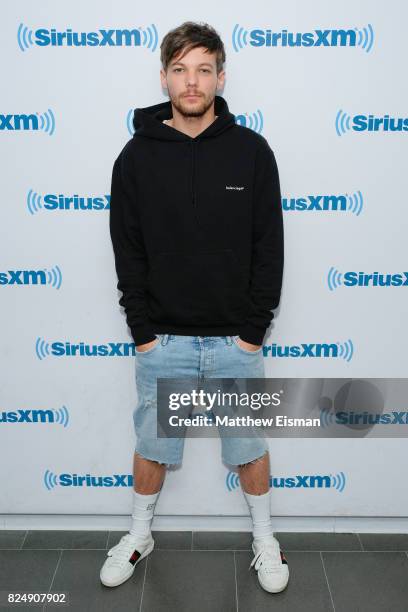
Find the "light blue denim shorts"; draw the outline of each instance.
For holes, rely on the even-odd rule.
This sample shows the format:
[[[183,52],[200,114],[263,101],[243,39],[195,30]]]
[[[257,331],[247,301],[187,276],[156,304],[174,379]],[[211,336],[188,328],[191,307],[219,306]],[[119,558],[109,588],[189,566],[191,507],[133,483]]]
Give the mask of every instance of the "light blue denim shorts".
[[[265,378],[263,347],[255,351],[248,351],[237,343],[238,336],[189,336],[166,334],[156,334],[160,341],[146,351],[136,351],[135,370],[137,393],[138,400],[133,415],[134,426],[137,440],[135,450],[142,457],[168,465],[182,463],[185,437],[169,438],[157,437],[157,378],[193,378],[198,380],[204,378]],[[256,435],[245,437],[227,437],[221,436],[222,460],[229,465],[241,465],[255,460],[265,454],[269,447],[264,435]]]

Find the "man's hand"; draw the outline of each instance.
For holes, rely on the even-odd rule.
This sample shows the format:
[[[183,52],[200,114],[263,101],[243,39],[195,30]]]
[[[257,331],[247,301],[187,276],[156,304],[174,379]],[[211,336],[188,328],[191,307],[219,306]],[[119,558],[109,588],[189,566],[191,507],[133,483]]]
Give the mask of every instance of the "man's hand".
[[[159,338],[156,338],[156,339],[147,343],[145,343],[141,345],[137,345],[136,348],[137,352],[143,352],[154,346],[157,341],[157,343],[159,342]]]
[[[251,351],[255,351],[262,347],[262,345],[255,345],[247,342],[243,340],[238,336],[237,341],[237,343],[241,346],[246,350]]]

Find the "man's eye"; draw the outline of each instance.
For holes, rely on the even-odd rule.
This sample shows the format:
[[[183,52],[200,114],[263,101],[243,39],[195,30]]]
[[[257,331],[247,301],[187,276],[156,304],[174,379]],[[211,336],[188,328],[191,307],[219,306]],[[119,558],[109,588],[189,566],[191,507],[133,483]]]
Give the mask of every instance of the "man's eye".
[[[176,72],[180,70],[182,70],[182,68],[176,68],[172,71]],[[200,69],[203,70],[205,72],[210,72],[210,70],[208,69]]]

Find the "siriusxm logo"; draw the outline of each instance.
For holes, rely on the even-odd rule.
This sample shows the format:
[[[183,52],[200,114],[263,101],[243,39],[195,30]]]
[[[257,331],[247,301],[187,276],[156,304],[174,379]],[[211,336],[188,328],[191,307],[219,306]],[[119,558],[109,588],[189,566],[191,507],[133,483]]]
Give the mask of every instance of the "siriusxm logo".
[[[354,353],[354,348],[351,338],[343,343],[338,342],[329,344],[325,343],[290,345],[279,345],[275,343],[269,346],[263,346],[264,357],[270,354],[270,357],[279,358],[338,358],[343,359],[349,362],[352,358]]]
[[[114,343],[112,342],[104,344],[89,344],[82,342],[75,344],[65,341],[57,341],[49,343],[39,337],[36,341],[35,346],[36,357],[41,360],[48,356],[63,357],[126,357],[135,355],[135,345],[133,342],[129,343]]]
[[[264,122],[262,111],[258,109],[252,113],[235,114],[236,123],[245,127],[247,127],[258,133],[262,133]],[[129,133],[132,137],[135,131],[133,124],[134,109],[130,109],[127,114],[126,119],[126,124]]]
[[[6,272],[0,272],[0,285],[50,285],[56,289],[60,289],[62,281],[62,274],[58,264],[50,270],[45,269],[35,270],[9,270]]]
[[[263,125],[263,116],[261,110],[258,110],[250,114],[246,113],[242,114],[236,114],[235,116],[237,124],[247,127],[258,133],[262,133]]]
[[[62,427],[67,427],[69,422],[69,414],[66,407],[62,405],[62,408],[56,409],[20,409],[16,411],[0,412],[0,423],[27,423],[56,424],[64,426]]]
[[[345,476],[343,471],[338,474],[332,475],[298,475],[291,477],[279,477],[271,475],[269,481],[270,487],[277,488],[314,488],[316,489],[327,488],[335,489],[340,492],[343,492],[345,485]],[[232,491],[240,486],[240,480],[238,474],[230,471],[226,477],[226,486],[229,491]]]
[[[341,136],[351,130],[359,132],[376,132],[380,131],[385,132],[403,132],[408,131],[408,117],[393,117],[387,114],[379,117],[371,114],[368,115],[362,114],[352,116],[340,109],[337,113],[335,119],[335,129],[338,136]]]
[[[54,28],[41,28],[33,30],[20,23],[17,32],[17,40],[20,50],[24,51],[30,47],[35,45],[41,47],[58,47],[62,46],[67,47],[81,47],[85,46],[98,47],[113,46],[118,47],[134,47],[143,46],[154,52],[158,43],[158,35],[156,27],[153,23],[144,30],[141,26],[131,29],[99,29],[95,31],[85,32],[77,32],[69,28],[63,31],[59,31]]]
[[[133,487],[133,476],[129,474],[115,474],[107,476],[94,476],[88,473],[84,475],[79,475],[75,473],[63,473],[58,475],[46,469],[43,479],[44,484],[47,489],[50,490],[57,486],[70,487]]]
[[[270,29],[258,29],[248,30],[236,23],[232,33],[232,44],[235,51],[237,52],[247,45],[254,47],[280,47],[284,48],[291,47],[359,47],[367,52],[371,51],[374,41],[374,32],[371,24],[364,28],[338,29],[328,29],[322,30],[318,29],[308,32],[291,32],[286,29],[278,31],[273,31]]]
[[[334,413],[327,410],[320,410],[320,421],[322,427],[329,427],[336,424],[347,425],[359,425],[375,425],[379,424],[384,425],[408,425],[408,412],[404,411],[400,412],[394,411],[386,413],[370,413],[366,411],[362,412],[356,412],[338,411]]]
[[[393,273],[395,274],[387,273],[383,274],[376,271],[372,273],[349,271],[342,273],[333,267],[330,267],[327,277],[327,283],[330,290],[332,291],[341,286],[352,287],[358,286],[359,287],[395,287],[408,286],[408,272]]]
[[[0,130],[5,131],[44,131],[50,136],[54,134],[55,128],[55,120],[54,115],[51,109],[47,109],[47,111],[43,113],[19,114],[0,114]]]
[[[79,196],[77,193],[72,196],[66,196],[63,194],[48,194],[42,195],[30,189],[27,195],[26,201],[27,209],[32,215],[40,211],[69,211],[110,210],[110,200],[111,196],[108,194],[101,196],[94,197],[90,196]]]
[[[363,204],[363,197],[361,191],[357,191],[351,195],[346,194],[340,195],[310,195],[298,198],[282,198],[282,207],[284,211],[333,211],[350,212],[358,216],[362,212]]]

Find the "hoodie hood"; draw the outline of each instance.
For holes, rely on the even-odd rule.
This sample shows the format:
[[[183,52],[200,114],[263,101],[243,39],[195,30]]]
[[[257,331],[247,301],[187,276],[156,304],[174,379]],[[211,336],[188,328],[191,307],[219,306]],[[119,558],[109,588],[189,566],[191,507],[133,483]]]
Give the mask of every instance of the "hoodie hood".
[[[194,138],[162,122],[166,120],[173,118],[171,102],[169,101],[142,108],[138,108],[134,109],[133,124],[135,131],[134,136],[141,136],[160,140],[175,141],[194,141],[205,138],[210,138],[216,136],[235,125],[235,115],[230,112],[226,100],[221,96],[216,95],[214,101],[214,110],[217,117],[204,131]]]

